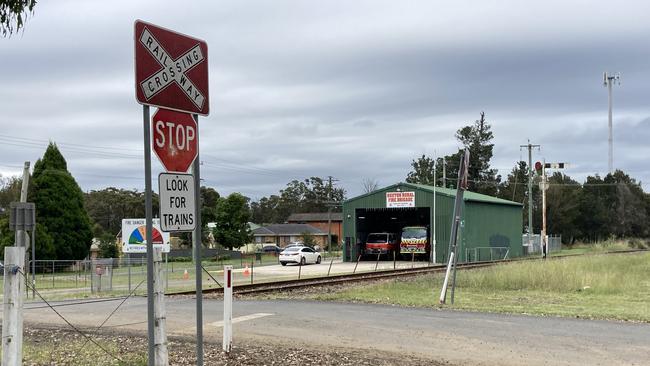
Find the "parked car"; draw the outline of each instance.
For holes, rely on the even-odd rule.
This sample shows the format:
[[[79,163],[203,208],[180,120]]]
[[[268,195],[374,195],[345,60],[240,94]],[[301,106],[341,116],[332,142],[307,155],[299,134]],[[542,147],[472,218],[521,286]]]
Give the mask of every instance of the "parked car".
[[[305,246],[304,243],[300,242],[289,242],[291,243],[287,244],[286,248],[297,247],[303,247]]]
[[[288,263],[295,263],[299,264],[304,265],[308,263],[312,263],[321,264],[321,257],[319,253],[310,248],[306,247],[296,247],[287,248],[281,252],[279,258],[280,263],[284,266]]]
[[[394,252],[397,253],[399,247],[399,243],[396,235],[392,233],[382,232],[384,233],[373,233],[369,234],[366,240],[365,249],[365,254],[390,254]]]
[[[274,244],[272,245],[266,245],[262,248],[262,252],[267,253],[278,253],[282,252],[282,248]]]

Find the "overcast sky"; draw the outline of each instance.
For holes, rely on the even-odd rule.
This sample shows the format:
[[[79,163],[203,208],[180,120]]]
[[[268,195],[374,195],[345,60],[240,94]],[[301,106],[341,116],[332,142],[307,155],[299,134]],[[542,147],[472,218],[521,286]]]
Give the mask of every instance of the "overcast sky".
[[[23,32],[0,41],[0,175],[18,175],[23,161],[41,158],[48,141],[56,141],[68,162],[68,167],[84,191],[113,187],[144,189],[142,108],[135,100],[133,53],[133,20],[140,19],[206,40],[209,46],[210,116],[200,118],[202,179],[223,194],[237,191],[254,199],[277,192],[293,179],[333,175],[350,196],[361,194],[363,178],[375,179],[383,186],[405,180],[411,160],[423,154],[443,156],[459,148],[453,132],[477,119],[482,110],[494,131],[495,154],[491,164],[505,177],[518,159],[528,157],[518,146],[530,141],[543,147],[533,158],[572,163],[566,173],[581,181],[587,175],[607,172],[607,89],[602,86],[602,72],[621,72],[621,85],[614,86],[614,164],[642,182],[650,182],[650,49],[648,45],[650,4],[646,1],[609,2],[579,1],[525,1],[191,1],[39,1]],[[163,169],[154,156],[154,176]]]

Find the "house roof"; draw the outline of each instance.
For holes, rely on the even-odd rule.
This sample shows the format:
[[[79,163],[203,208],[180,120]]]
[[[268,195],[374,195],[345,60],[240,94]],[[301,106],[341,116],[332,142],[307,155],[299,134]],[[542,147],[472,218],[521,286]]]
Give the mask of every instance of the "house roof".
[[[320,222],[320,221],[324,222],[328,222],[328,213],[327,212],[323,213],[296,213],[292,214],[288,217],[287,222]],[[342,213],[338,212],[331,212],[331,221],[342,221],[343,217]]]
[[[280,236],[301,235],[307,233],[314,235],[326,235],[328,234],[319,229],[307,224],[273,224],[253,230],[253,235],[258,236],[268,236],[275,235]]]
[[[418,189],[433,192],[455,198],[457,190],[453,189],[419,184],[406,183],[402,182],[380,189],[384,191],[399,188],[407,188]],[[520,203],[490,196],[469,191],[465,191],[463,195],[463,200],[466,201],[483,202],[487,203],[511,205],[516,206],[524,206]],[[377,190],[366,194],[352,198],[346,201],[350,201],[378,193],[379,190]]]

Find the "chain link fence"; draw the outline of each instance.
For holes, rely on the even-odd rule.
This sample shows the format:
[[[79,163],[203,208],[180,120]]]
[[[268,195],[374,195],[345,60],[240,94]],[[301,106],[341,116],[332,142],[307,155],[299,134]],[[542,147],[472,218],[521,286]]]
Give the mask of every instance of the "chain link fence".
[[[541,242],[541,234],[534,234],[530,235],[530,245],[529,242],[529,235],[525,233],[522,237],[522,241],[524,249],[524,255],[540,254],[542,253]],[[560,235],[548,235],[548,245],[549,253],[560,251],[562,248],[562,239]]]
[[[74,295],[107,293],[118,296],[130,293],[134,289],[136,295],[146,295],[146,286],[141,283],[146,282],[147,264],[146,255],[133,255],[120,258],[104,258],[92,260],[38,260],[33,262],[35,271],[32,275],[32,261],[27,266],[27,281],[49,298],[63,298]],[[247,274],[241,281],[256,282],[266,279],[257,275],[256,269],[263,266],[279,264],[278,253],[258,253],[244,254],[237,251],[220,250],[203,259],[202,264],[203,271],[211,276],[203,276],[204,288],[221,287],[214,279],[219,279],[224,265],[232,265],[235,269]],[[189,290],[194,289],[195,267],[191,257],[191,250],[163,256],[165,272],[166,288],[169,292]],[[323,262],[340,258],[340,252],[320,252]],[[30,296],[32,291],[27,291]]]

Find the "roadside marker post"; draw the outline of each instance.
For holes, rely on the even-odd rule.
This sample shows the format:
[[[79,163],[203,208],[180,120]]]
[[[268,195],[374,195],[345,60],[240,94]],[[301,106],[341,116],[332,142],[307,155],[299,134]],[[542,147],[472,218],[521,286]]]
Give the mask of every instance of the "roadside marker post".
[[[231,264],[224,266],[224,271],[223,306],[223,336],[222,345],[223,351],[229,353],[232,348],[232,296],[233,292],[232,285],[232,272],[233,268]]]

